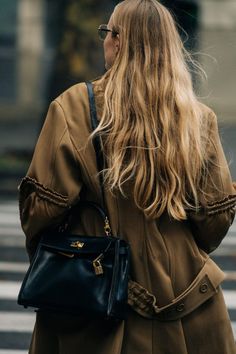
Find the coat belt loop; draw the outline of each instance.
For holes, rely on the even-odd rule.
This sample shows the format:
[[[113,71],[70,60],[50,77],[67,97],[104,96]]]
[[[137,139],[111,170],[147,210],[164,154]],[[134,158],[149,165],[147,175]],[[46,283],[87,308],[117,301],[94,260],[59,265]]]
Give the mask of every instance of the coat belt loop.
[[[210,298],[217,293],[219,284],[225,279],[225,275],[215,263],[209,258],[208,258],[202,269],[187,289],[168,304],[162,307],[160,307],[156,304],[157,300],[155,296],[149,292],[139,284],[131,280],[129,283],[129,289],[128,302],[134,310],[144,317],[152,319],[157,319],[161,321],[170,321],[180,319],[193,311]]]

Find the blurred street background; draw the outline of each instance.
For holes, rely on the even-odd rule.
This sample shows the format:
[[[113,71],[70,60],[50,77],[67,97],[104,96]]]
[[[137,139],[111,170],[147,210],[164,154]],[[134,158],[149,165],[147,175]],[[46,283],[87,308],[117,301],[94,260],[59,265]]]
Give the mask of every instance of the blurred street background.
[[[24,249],[24,238],[19,222],[17,200],[17,186],[27,170],[36,140],[42,126],[49,103],[63,91],[77,82],[91,80],[104,73],[103,48],[97,37],[97,27],[102,23],[107,23],[112,10],[117,1],[105,0],[0,0],[0,354],[26,354],[28,349],[34,322],[34,312],[22,309],[15,303],[20,284],[28,265],[28,259]],[[235,0],[162,0],[164,4],[170,8],[180,26],[180,32],[186,46],[200,63],[207,74],[207,80],[193,73],[196,91],[202,102],[210,106],[217,113],[221,138],[234,181],[236,178],[236,4]],[[221,246],[212,256],[226,273],[226,280],[223,284],[223,290],[236,338],[236,221]]]

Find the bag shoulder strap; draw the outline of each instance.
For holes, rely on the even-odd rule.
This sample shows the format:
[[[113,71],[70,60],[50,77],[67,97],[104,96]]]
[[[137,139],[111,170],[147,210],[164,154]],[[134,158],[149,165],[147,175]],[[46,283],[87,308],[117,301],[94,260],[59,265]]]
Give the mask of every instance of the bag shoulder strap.
[[[103,174],[101,171],[103,171],[104,167],[104,158],[101,145],[101,139],[99,135],[95,135],[93,139],[93,144],[96,156],[97,169],[99,173],[99,182],[101,190],[102,204],[102,206],[107,216],[108,216],[108,211],[106,206],[105,193],[104,187]],[[90,111],[90,115],[92,130],[94,131],[97,127],[99,123],[98,122],[96,108],[95,99],[93,90],[93,86],[91,82],[86,82],[88,93]]]

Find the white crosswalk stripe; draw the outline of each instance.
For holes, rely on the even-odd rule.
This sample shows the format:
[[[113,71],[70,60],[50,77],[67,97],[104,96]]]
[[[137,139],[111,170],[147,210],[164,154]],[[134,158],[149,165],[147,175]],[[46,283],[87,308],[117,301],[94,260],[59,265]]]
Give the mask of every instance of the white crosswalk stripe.
[[[0,281],[0,299],[5,299],[16,300],[21,284],[21,282],[7,281]]]
[[[9,332],[26,332],[31,333],[34,325],[35,319],[35,314],[28,313],[8,312],[1,311],[0,314],[0,331]]]
[[[0,262],[0,271],[4,271],[11,272],[19,273],[26,272],[28,267],[28,263],[22,263],[24,262],[19,263],[15,262]]]
[[[16,301],[23,277],[29,265],[27,256],[25,250],[25,237],[20,227],[20,225],[17,202],[2,202],[0,205],[0,354],[26,354],[35,320],[35,313],[32,311],[23,311],[20,307],[16,305]],[[226,304],[230,314],[234,317],[231,319],[232,327],[236,339],[236,270],[228,260],[235,257],[236,260],[236,219],[227,236],[223,241],[221,247],[212,255],[220,260],[224,258],[227,260],[226,265],[222,267],[226,274],[226,281],[230,284],[229,288],[223,288],[224,295]],[[9,335],[20,340],[16,343],[14,338],[14,345],[9,348]],[[25,336],[27,344],[23,348],[21,342],[21,336]],[[5,249],[11,258],[7,259]],[[3,337],[8,336],[8,340],[5,342]]]
[[[226,304],[228,309],[235,310],[236,308],[236,291],[234,290],[223,290],[225,301]]]
[[[0,350],[0,354],[27,354],[28,352],[29,351],[19,350],[14,350],[2,349],[4,350]]]

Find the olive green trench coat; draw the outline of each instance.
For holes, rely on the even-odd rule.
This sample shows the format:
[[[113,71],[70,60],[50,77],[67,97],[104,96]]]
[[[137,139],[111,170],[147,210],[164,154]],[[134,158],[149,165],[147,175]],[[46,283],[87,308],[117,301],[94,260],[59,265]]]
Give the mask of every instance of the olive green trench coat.
[[[206,185],[206,190],[211,198],[209,204],[199,195],[203,207],[197,212],[189,212],[187,220],[182,222],[171,219],[166,212],[158,220],[148,220],[140,210],[136,207],[132,197],[123,198],[120,194],[112,195],[107,191],[106,198],[113,234],[120,236],[128,241],[131,247],[131,281],[129,285],[129,310],[127,320],[114,323],[104,320],[80,318],[64,315],[38,314],[30,348],[30,354],[231,354],[236,353],[230,322],[220,287],[224,274],[209,257],[209,253],[219,245],[233,221],[236,202],[236,195],[219,138],[216,117],[210,109],[202,105],[206,132],[213,139],[207,148],[209,152],[209,168],[211,175]],[[22,226],[26,236],[26,247],[31,258],[35,250],[42,231],[54,225],[59,225],[70,208],[81,198],[101,203],[101,196],[97,174],[94,148],[88,139],[91,129],[87,90],[85,84],[81,83],[70,88],[51,103],[46,120],[39,138],[27,176],[22,181],[19,188],[20,194],[20,213]],[[89,215],[79,218],[75,207],[71,213],[70,230],[75,233],[104,234],[99,220],[91,223]],[[99,80],[93,83],[98,114],[100,117],[102,109],[103,88]]]

